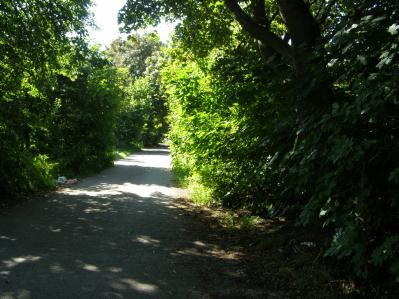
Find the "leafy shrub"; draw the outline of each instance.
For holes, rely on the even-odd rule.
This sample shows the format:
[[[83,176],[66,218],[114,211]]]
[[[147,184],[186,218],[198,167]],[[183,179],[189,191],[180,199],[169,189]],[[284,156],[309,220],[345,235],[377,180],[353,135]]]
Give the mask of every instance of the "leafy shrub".
[[[326,49],[319,49],[308,57],[310,75],[302,79],[294,70],[287,67],[284,61],[272,59],[263,64],[254,50],[254,44],[241,37],[240,44],[213,50],[204,59],[179,49],[178,42],[171,51],[171,60],[163,73],[169,101],[172,151],[178,170],[210,190],[214,201],[230,206],[251,209],[253,213],[265,215],[285,214],[293,216],[302,224],[320,224],[331,233],[331,247],[325,254],[351,260],[355,273],[364,278],[370,277],[393,283],[398,280],[398,194],[398,102],[398,34],[395,30],[397,13],[393,6],[374,6],[366,11],[370,14],[356,20],[348,17],[328,39]],[[326,60],[330,62],[323,68],[319,63]]]

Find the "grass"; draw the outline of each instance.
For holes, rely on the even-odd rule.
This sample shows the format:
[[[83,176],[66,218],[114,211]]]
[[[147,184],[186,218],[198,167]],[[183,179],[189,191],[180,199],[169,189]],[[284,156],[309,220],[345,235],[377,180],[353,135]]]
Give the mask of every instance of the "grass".
[[[187,189],[188,191],[189,200],[196,205],[204,207],[211,207],[215,208],[220,206],[214,199],[212,189],[202,184],[200,176],[195,174],[190,176],[190,173],[187,168],[182,164],[176,163],[173,167],[173,171],[175,180],[179,186]],[[245,229],[250,229],[259,222],[261,218],[250,214],[246,212],[242,213],[242,212],[223,210],[223,213],[218,213],[219,224],[230,229],[236,228]]]
[[[130,155],[131,153],[131,151],[124,149],[126,150],[122,150],[116,149],[118,150],[115,150],[113,154],[114,156],[114,160],[118,160],[123,159]]]
[[[191,174],[190,170],[189,161],[180,159],[173,159],[173,168],[174,178],[177,184],[178,185],[188,190],[189,197],[191,201],[197,205],[206,206],[210,206],[215,204],[213,197],[213,193],[212,189],[202,184],[200,175],[196,174]]]
[[[212,190],[202,184],[201,183],[200,178],[197,176],[193,176],[188,179],[186,187],[189,191],[190,199],[196,204],[204,206],[211,206],[213,202],[212,199]]]
[[[118,160],[123,159],[130,155],[134,152],[140,150],[141,147],[137,145],[133,145],[135,146],[124,147],[120,147],[116,149],[113,153],[113,160]]]

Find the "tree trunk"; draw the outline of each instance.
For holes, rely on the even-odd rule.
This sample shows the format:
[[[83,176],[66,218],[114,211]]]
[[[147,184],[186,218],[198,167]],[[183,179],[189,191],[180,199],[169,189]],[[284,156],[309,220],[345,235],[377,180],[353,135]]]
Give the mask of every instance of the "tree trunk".
[[[311,13],[308,6],[301,0],[276,0],[278,6],[285,23],[287,27],[292,40],[292,43],[295,48],[307,47],[313,47],[320,36],[320,29],[318,24],[316,20]]]
[[[314,49],[320,37],[320,28],[316,18],[312,15],[308,6],[303,0],[275,0],[281,15],[287,28],[289,39],[283,39],[271,31],[269,22],[265,13],[265,0],[252,0],[253,16],[251,16],[242,9],[237,0],[224,0],[226,7],[233,15],[236,20],[248,34],[258,41],[259,47],[263,60],[267,60],[272,55],[278,54],[292,62],[295,67],[295,75],[299,93],[307,98],[304,102],[300,100],[299,106],[302,106],[302,112],[305,114],[324,105],[332,97],[332,90],[330,81],[327,75],[326,66],[323,59],[314,59]]]

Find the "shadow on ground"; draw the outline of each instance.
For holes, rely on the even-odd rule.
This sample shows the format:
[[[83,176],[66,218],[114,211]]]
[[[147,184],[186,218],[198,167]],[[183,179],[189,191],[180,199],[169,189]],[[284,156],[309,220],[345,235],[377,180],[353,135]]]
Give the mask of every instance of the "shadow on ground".
[[[115,166],[94,177],[88,178],[72,188],[49,194],[43,200],[31,202],[6,211],[0,214],[0,298],[266,298],[265,294],[248,286],[240,264],[240,252],[228,252],[220,242],[221,236],[206,223],[197,221],[174,204],[173,198],[178,190],[172,187],[170,171],[170,157],[166,148],[148,150],[116,162]]]

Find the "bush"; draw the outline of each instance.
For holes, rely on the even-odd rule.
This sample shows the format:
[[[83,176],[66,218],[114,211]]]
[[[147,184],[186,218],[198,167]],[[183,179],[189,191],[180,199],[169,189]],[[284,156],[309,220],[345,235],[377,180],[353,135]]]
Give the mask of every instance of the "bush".
[[[287,68],[284,61],[272,59],[263,64],[255,53],[253,43],[241,41],[238,47],[214,49],[203,59],[178,49],[177,43],[163,75],[168,95],[171,129],[169,135],[175,167],[190,179],[203,185],[208,197],[212,194],[212,201],[229,206],[245,208],[262,215],[292,215],[302,224],[321,224],[331,235],[331,247],[324,253],[351,261],[355,272],[362,278],[376,278],[392,284],[399,279],[399,232],[397,227],[399,211],[398,204],[399,185],[398,130],[398,51],[399,43],[397,31],[388,29],[395,25],[396,9],[381,16],[380,7],[374,6],[365,17],[355,24],[349,17],[334,36],[328,36],[327,49],[319,49],[308,58],[310,76],[302,79],[293,69]],[[330,61],[324,69],[319,62],[324,60]]]

